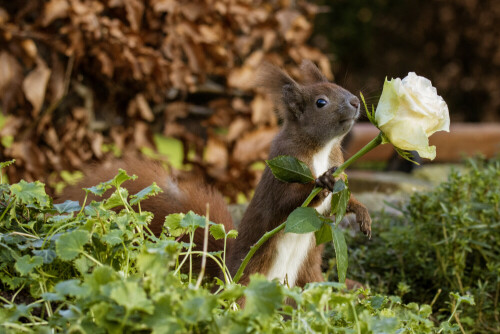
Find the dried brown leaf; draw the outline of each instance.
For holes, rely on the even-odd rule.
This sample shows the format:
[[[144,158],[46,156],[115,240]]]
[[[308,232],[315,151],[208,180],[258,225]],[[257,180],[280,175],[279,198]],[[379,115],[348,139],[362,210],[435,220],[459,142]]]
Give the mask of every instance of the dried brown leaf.
[[[42,23],[43,26],[47,26],[51,24],[55,20],[61,18],[66,18],[69,13],[70,6],[67,0],[50,0],[49,2],[45,3],[43,16]]]
[[[260,128],[244,135],[242,138],[237,141],[233,152],[233,156],[236,161],[245,165],[245,166],[255,161],[262,160],[266,158],[272,140],[279,130],[273,127],[274,128]]]
[[[42,105],[44,101],[47,84],[50,77],[51,71],[46,65],[43,60],[39,59],[37,62],[37,67],[29,73],[26,77],[23,82],[23,91],[26,97],[33,107],[32,114],[35,116],[37,116],[41,109]]]

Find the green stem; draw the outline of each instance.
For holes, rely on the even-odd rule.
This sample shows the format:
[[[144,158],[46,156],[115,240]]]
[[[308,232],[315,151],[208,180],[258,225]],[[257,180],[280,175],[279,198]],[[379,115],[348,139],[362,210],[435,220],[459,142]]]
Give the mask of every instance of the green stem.
[[[238,282],[243,274],[243,272],[247,265],[250,260],[256,251],[270,238],[280,231],[285,228],[285,223],[283,223],[274,229],[265,233],[257,242],[257,243],[253,245],[248,253],[245,257],[243,261],[233,279],[233,282],[236,283]]]
[[[250,260],[258,249],[268,240],[277,233],[284,229],[286,224],[286,221],[280,225],[272,230],[267,232],[252,246],[250,250],[245,257],[237,271],[233,279],[233,282],[236,283],[240,280],[246,267]],[[382,143],[382,132],[380,132],[377,137],[376,137],[366,145],[359,151],[351,157],[340,166],[336,170],[332,175],[334,177],[338,177],[345,169],[362,156]],[[321,192],[322,188],[318,187],[315,187],[300,207],[307,207],[314,198]]]

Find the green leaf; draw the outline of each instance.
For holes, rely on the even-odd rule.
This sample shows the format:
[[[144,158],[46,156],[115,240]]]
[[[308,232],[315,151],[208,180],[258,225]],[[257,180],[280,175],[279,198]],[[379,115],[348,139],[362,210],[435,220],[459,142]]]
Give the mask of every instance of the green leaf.
[[[22,180],[18,183],[14,184],[10,186],[11,194],[14,196],[23,204],[29,204],[34,202],[38,203],[42,207],[46,207],[49,203],[49,198],[45,191],[45,186],[42,182],[37,181],[30,183]]]
[[[53,250],[49,249],[44,249],[40,250],[32,250],[33,254],[42,258],[44,264],[48,264],[52,263],[55,258],[56,258],[56,254]]]
[[[332,240],[332,234],[331,227],[329,223],[323,223],[320,229],[315,232],[316,244],[317,245],[328,242]]]
[[[160,193],[164,191],[154,183],[152,185],[145,188],[140,191],[134,195],[131,196],[130,205],[134,205],[144,200],[149,198],[151,196],[158,195],[156,194]]]
[[[171,214],[165,217],[164,226],[166,228],[167,228],[170,235],[176,237],[180,236],[184,231],[183,227],[182,229],[180,225],[180,224],[186,214],[178,213],[176,214]]]
[[[464,302],[470,305],[475,305],[474,296],[470,295],[460,295],[457,293],[451,292],[450,295],[455,298],[458,303],[460,303]]]
[[[79,211],[81,210],[81,208],[78,201],[77,201],[68,200],[64,202],[59,204],[54,204],[53,206],[57,211],[60,214],[65,213],[69,213]]]
[[[342,179],[335,182],[334,191],[338,188],[338,191],[332,194],[331,205],[331,214],[335,216],[335,223],[336,225],[341,221],[345,214],[350,196],[350,191]],[[336,185],[339,184],[339,186]]]
[[[415,158],[411,152],[412,151],[403,150],[395,146],[394,147],[394,148],[399,155],[404,159],[413,163],[417,165],[421,165],[413,159]]]
[[[137,177],[136,175],[129,176],[125,170],[121,169],[119,169],[119,171],[117,175],[111,180],[110,179],[111,184],[117,188],[119,188],[123,182],[130,180],[134,180],[138,178]]]
[[[194,230],[199,227],[204,228],[205,226],[205,217],[199,216],[201,215],[196,214],[192,211],[189,211],[182,219],[180,222],[180,227],[187,228],[193,230]]]
[[[86,191],[85,192],[89,193],[89,192],[97,196],[103,196],[106,191],[111,188],[112,188],[111,181],[112,180],[105,182],[103,182],[95,186],[88,188],[82,188]]]
[[[283,294],[282,287],[277,281],[268,281],[263,275],[258,274],[252,276],[250,279],[250,283],[243,294],[246,296],[246,302],[244,311],[244,315],[257,317],[258,316],[270,316],[277,311],[282,302],[284,296]]]
[[[123,241],[124,237],[124,232],[119,229],[113,229],[113,230],[106,234],[101,237],[101,239],[109,245],[112,246],[119,244]]]
[[[149,314],[152,314],[154,310],[154,307],[151,300],[148,299],[146,294],[142,287],[136,282],[120,282],[113,286],[111,291],[110,296],[115,302],[129,310],[138,310],[143,311]]]
[[[223,224],[216,224],[211,226],[210,227],[210,232],[213,237],[217,240],[222,239],[225,237],[225,228]]]
[[[120,188],[116,190],[115,190],[111,195],[104,203],[104,208],[108,210],[117,207],[122,206],[126,206],[127,202],[128,194],[128,190],[125,188]]]
[[[237,238],[238,234],[238,231],[236,230],[231,230],[227,233],[227,237],[230,239],[234,239]]]
[[[2,162],[0,162],[0,169],[2,169],[11,165],[14,163],[15,163],[16,160],[14,158],[13,160]]]
[[[83,246],[89,241],[90,235],[88,231],[82,230],[74,230],[74,231],[61,235],[59,239],[56,242],[56,252],[59,257],[63,260],[67,261],[72,260],[78,256],[83,250]]]
[[[55,291],[61,295],[65,296],[84,297],[89,294],[89,288],[86,286],[82,286],[80,280],[76,279],[69,279],[71,280],[62,281],[56,284],[54,288]]]
[[[332,226],[331,231],[332,229],[332,237],[336,256],[337,268],[338,275],[340,284],[345,282],[348,263],[347,247],[344,235],[342,231],[336,226]]]
[[[91,288],[95,293],[99,293],[102,287],[107,284],[115,281],[119,278],[117,273],[111,268],[107,266],[100,266],[102,267],[97,267],[93,270],[92,274],[85,277],[85,284]]]
[[[305,233],[314,232],[320,229],[323,223],[319,217],[317,212],[314,208],[310,207],[298,207],[289,215],[286,221],[285,233],[297,233],[301,234]]]
[[[310,170],[307,165],[296,158],[291,156],[286,156],[282,155],[284,156],[279,156],[270,160],[266,160],[266,164],[268,165],[272,172],[275,177],[281,181],[286,182],[291,182],[306,183],[313,182],[314,178]]]
[[[372,107],[372,112],[370,112],[368,108],[364,97],[362,93],[360,91],[360,96],[364,106],[366,113],[367,117],[372,124],[378,128],[378,125],[375,118],[375,110],[373,104]]]
[[[18,259],[15,264],[15,268],[21,275],[25,275],[29,273],[35,268],[39,267],[43,264],[43,260],[42,257],[38,256],[34,256],[32,257],[28,255],[24,255],[24,256]]]

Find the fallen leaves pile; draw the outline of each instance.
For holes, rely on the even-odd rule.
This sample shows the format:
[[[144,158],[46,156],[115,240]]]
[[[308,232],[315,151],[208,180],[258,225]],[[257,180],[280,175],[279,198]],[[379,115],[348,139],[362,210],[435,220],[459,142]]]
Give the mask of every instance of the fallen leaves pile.
[[[259,168],[252,168],[252,164],[265,158],[271,139],[277,131],[277,120],[270,100],[252,87],[256,70],[263,60],[277,64],[293,74],[298,75],[298,64],[305,58],[313,60],[327,76],[332,76],[327,57],[318,50],[306,45],[313,28],[311,22],[319,8],[304,1],[289,2],[285,1],[203,0],[186,2],[171,0],[23,0],[2,4],[0,8],[0,98],[4,124],[0,131],[1,143],[1,160],[17,159],[16,168],[7,170],[10,181],[41,180],[51,184],[60,178],[61,171],[81,169],[87,162],[113,159],[115,154],[131,154],[145,148],[154,149],[153,132],[182,140],[184,160],[234,200],[241,191],[247,193],[252,189],[260,172]]]

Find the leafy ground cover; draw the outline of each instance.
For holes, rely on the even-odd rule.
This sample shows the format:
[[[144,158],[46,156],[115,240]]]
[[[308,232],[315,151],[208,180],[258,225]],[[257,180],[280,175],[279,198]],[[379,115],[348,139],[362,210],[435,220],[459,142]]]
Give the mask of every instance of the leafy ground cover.
[[[500,326],[498,305],[500,286],[500,158],[488,160],[478,158],[468,160],[464,169],[452,171],[446,181],[432,191],[415,193],[408,204],[395,208],[400,210],[400,215],[381,213],[375,217],[373,227],[373,240],[367,241],[356,233],[347,238],[347,244],[352,246],[349,250],[349,277],[364,283],[379,293],[399,295],[404,302],[416,302],[432,305],[434,316],[438,321],[448,318],[450,308],[448,294],[454,291],[472,296],[476,302],[475,307],[467,307],[453,317],[459,322],[462,332],[471,333],[498,333]],[[331,279],[335,279],[335,273],[331,273]]]
[[[224,280],[203,278],[199,268],[193,268],[192,258],[199,255],[192,248],[192,243],[184,243],[175,238],[181,233],[192,234],[196,228],[208,228],[214,237],[227,238],[234,237],[235,233],[192,213],[171,215],[166,218],[164,231],[158,238],[149,233],[147,225],[153,215],[141,210],[140,202],[149,196],[154,196],[160,189],[154,184],[136,194],[130,194],[120,185],[130,177],[123,170],[113,179],[84,191],[101,195],[107,190],[113,192],[110,197],[99,202],[81,203],[69,201],[56,205],[46,193],[43,183],[22,181],[12,185],[0,184],[0,331],[10,333],[49,333],[53,332],[94,333],[152,332],[157,333],[247,333],[251,332],[280,333],[446,333],[460,330],[455,320],[464,303],[474,303],[473,298],[465,293],[450,293],[447,311],[408,301],[404,303],[400,296],[380,294],[366,289],[346,292],[344,285],[332,282],[310,284],[303,288],[290,288],[258,275],[253,276],[248,286],[236,285],[227,271]],[[224,251],[205,255],[217,260],[225,271]],[[243,309],[238,304],[243,298],[247,301]],[[354,263],[353,270],[357,271],[360,263]]]

